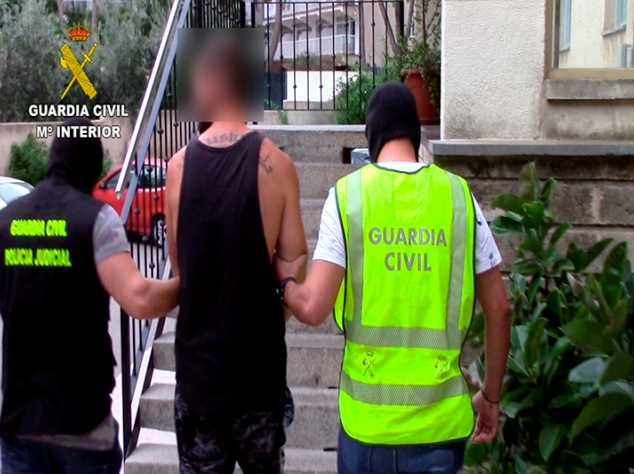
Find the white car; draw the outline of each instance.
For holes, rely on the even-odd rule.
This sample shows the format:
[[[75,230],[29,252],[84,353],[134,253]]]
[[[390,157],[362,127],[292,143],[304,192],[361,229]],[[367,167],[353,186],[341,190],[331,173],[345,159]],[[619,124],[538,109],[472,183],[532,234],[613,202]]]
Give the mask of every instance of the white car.
[[[0,177],[0,210],[5,208],[9,203],[29,193],[34,189],[32,185],[23,181],[14,178],[6,177]]]

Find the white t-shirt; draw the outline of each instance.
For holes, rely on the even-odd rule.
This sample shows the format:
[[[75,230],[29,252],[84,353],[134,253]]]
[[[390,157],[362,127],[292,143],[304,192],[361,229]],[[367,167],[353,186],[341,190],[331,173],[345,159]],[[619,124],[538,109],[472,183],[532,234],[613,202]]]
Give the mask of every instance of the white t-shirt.
[[[338,212],[334,188],[331,188],[324,206],[322,213],[318,240],[312,260],[324,260],[346,268],[346,256],[343,232]],[[476,274],[483,273],[500,264],[502,259],[489,227],[478,204],[474,197],[474,204],[476,215],[475,270]],[[415,172],[428,165],[423,163],[405,162],[389,162],[376,164],[387,169],[405,172]]]

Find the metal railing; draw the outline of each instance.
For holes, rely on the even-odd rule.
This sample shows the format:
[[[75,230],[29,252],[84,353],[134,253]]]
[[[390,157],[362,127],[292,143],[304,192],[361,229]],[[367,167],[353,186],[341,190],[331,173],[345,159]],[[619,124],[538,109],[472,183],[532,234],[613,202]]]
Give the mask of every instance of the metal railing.
[[[257,0],[251,6],[251,26],[264,28],[265,44],[265,108],[285,110],[348,110],[359,105],[352,97],[358,88],[358,94],[365,94],[387,77],[387,58],[393,55],[393,43],[403,36],[405,27],[404,12],[405,0],[310,1],[268,2]]]
[[[178,120],[176,55],[177,49],[177,29],[183,27],[206,28],[224,28],[244,26],[245,8],[242,0],[174,0],[168,16],[155,61],[141,104],[116,188],[117,197],[124,200],[121,217],[127,230],[137,237],[131,241],[131,252],[140,270],[147,277],[163,279],[169,275],[167,244],[165,237],[165,181],[169,160],[177,151],[184,147],[196,132],[196,123]],[[151,349],[153,340],[162,333],[165,317],[151,322],[134,320],[122,309],[120,314],[121,334],[121,349],[122,427],[124,457],[128,456],[136,446],[140,428],[138,409],[140,395],[150,385],[153,372]]]

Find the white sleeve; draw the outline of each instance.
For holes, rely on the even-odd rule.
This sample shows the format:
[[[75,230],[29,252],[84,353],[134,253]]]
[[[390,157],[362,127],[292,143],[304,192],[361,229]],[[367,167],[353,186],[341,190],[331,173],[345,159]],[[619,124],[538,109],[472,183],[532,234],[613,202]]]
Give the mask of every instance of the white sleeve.
[[[313,260],[323,260],[340,266],[346,269],[346,256],[344,238],[335,195],[334,188],[331,188],[322,211],[318,240],[313,256]]]
[[[473,197],[476,219],[475,265],[475,274],[481,274],[499,265],[502,260],[501,256],[488,224],[476,199]]]

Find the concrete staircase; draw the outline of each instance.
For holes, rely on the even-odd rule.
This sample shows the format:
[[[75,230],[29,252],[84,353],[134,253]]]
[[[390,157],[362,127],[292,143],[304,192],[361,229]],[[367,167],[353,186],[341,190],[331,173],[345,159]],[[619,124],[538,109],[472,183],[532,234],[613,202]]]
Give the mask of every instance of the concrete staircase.
[[[287,325],[288,362],[287,366],[288,382],[295,400],[295,420],[287,432],[285,473],[290,474],[335,474],[337,437],[339,425],[337,391],[344,340],[331,317],[320,328],[310,328],[293,319]],[[320,127],[299,127],[289,130],[281,127],[260,130],[295,159],[301,187],[303,219],[311,256],[318,234],[321,210],[329,189],[339,177],[351,172],[356,167],[342,164],[343,149],[365,146],[362,127],[347,127],[337,131]],[[178,459],[173,431],[174,361],[174,336],[175,320],[168,319],[163,333],[153,344],[154,377],[151,385],[143,394],[139,403],[141,430],[138,446],[126,461],[126,474],[178,474]]]

